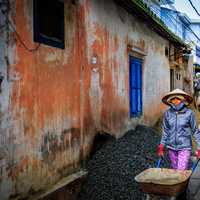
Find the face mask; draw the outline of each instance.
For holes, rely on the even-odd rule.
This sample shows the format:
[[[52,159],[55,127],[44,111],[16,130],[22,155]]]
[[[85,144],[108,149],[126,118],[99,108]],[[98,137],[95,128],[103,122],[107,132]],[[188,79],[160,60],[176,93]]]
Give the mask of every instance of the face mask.
[[[184,101],[183,103],[182,101],[181,103],[176,106],[177,105],[171,104],[171,107],[176,111],[178,111],[182,109],[185,105]]]

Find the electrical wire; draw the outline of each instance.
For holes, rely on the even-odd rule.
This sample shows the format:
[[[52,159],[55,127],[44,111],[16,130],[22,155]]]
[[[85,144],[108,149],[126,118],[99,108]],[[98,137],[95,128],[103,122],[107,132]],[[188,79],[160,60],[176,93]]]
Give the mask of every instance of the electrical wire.
[[[196,8],[191,0],[188,0],[190,4],[193,8],[197,14],[198,15],[200,16],[200,14]]]
[[[15,34],[17,37],[19,41],[26,50],[30,52],[33,52],[38,50],[41,44],[40,43],[34,48],[29,48],[22,39],[20,35],[16,30],[15,28],[9,20],[8,21],[8,22],[11,27],[15,33]]]
[[[16,30],[14,26],[8,18],[6,20],[9,26],[11,27],[15,34],[18,40],[25,49],[30,52],[34,52],[38,50],[41,44],[40,43],[34,48],[29,48],[25,43],[18,32]],[[0,8],[1,13],[6,17],[6,13]]]

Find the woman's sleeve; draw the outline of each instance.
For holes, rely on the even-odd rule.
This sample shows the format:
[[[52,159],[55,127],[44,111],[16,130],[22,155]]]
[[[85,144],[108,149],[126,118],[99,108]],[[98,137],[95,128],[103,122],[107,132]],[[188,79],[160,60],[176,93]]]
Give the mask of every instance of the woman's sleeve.
[[[160,143],[164,145],[166,144],[169,133],[169,124],[167,118],[167,112],[165,112],[163,117],[162,130],[162,135],[161,142]]]
[[[190,122],[194,137],[195,137],[197,144],[197,148],[200,149],[200,131],[197,127],[197,125],[194,112],[192,111],[191,117],[190,120],[191,118]]]

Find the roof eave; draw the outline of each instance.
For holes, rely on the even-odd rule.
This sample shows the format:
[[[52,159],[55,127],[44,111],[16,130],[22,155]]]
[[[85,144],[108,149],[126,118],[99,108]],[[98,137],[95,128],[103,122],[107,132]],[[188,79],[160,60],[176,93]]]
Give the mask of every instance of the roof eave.
[[[190,46],[186,44],[183,40],[173,33],[164,23],[164,22],[151,11],[149,7],[140,0],[115,0],[116,3],[127,10],[128,12],[142,20],[147,24],[156,32],[163,37],[167,39],[176,46],[180,47],[189,48],[190,48]]]

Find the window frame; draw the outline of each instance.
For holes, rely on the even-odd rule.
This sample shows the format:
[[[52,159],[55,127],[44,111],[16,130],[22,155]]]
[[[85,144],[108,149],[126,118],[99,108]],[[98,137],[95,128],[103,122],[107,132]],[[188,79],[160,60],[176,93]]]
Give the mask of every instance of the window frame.
[[[59,20],[60,26],[60,33],[61,37],[60,38],[56,38],[52,37],[42,34],[42,33],[40,29],[40,20],[39,5],[39,1],[42,1],[40,0],[33,0],[33,36],[34,42],[36,42],[41,43],[46,45],[63,49],[65,48],[65,37],[64,26],[65,26],[64,19],[64,2],[57,0],[57,3],[63,4],[61,6],[62,11],[61,16],[62,14],[61,20]]]
[[[130,89],[129,94],[130,114],[130,118],[141,117],[143,114],[143,74],[142,69],[143,63],[143,59],[136,57],[130,54],[129,57],[129,91]],[[137,86],[133,86],[133,82],[132,71],[132,65],[134,62],[135,61],[140,63],[140,67],[139,72],[140,77],[138,78],[136,74],[136,79],[138,79],[134,81],[137,82],[136,85]],[[136,113],[132,109],[132,105],[133,101],[132,94],[133,87],[136,87],[135,88],[136,92],[136,96],[135,98],[137,102],[135,102]],[[137,84],[140,79],[140,85],[139,88]],[[138,102],[138,101],[138,96],[140,100],[140,102]],[[140,109],[137,108],[140,107]],[[138,73],[137,71],[136,73]],[[140,98],[139,96],[140,94]]]
[[[175,70],[172,68],[170,68],[170,91],[174,90],[175,88]]]

